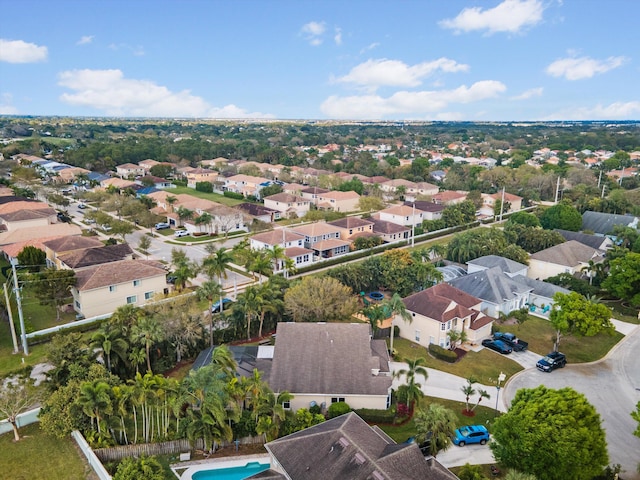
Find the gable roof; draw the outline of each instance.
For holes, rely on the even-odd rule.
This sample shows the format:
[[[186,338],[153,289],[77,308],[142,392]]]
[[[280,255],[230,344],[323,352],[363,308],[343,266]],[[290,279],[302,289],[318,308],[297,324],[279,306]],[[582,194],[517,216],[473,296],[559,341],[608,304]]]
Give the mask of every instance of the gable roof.
[[[502,272],[509,273],[515,273],[524,269],[528,267],[527,266],[518,262],[496,255],[486,255],[467,262],[468,265],[476,265],[487,268],[499,267]]]
[[[315,222],[315,223],[298,226],[291,228],[292,231],[311,237],[318,236],[325,234],[335,233],[339,232],[339,229],[333,225],[328,224],[325,222]]]
[[[311,393],[377,395],[387,395],[392,382],[391,375],[372,375],[372,369],[378,369],[382,372],[389,372],[389,359],[386,348],[374,348],[375,344],[385,340],[371,340],[369,325],[360,323],[297,323],[279,322],[277,328],[277,337],[271,373],[268,384],[273,391],[288,391],[294,394]],[[343,367],[349,365],[348,370]]]
[[[363,219],[356,217],[346,217],[340,219],[329,222],[327,222],[328,224],[347,229],[352,228],[364,227],[369,226],[374,224],[374,222],[370,220]]]
[[[550,283],[520,275],[513,276],[513,280],[520,282],[532,288],[532,293],[544,297],[552,299],[554,294],[559,292],[565,294],[570,293],[570,290],[564,288]]]
[[[425,460],[416,443],[397,444],[378,427],[370,427],[353,411],[306,429],[268,443],[264,445],[286,473],[286,478],[312,480],[399,480],[453,480],[458,478],[433,458]]]
[[[96,238],[92,237],[72,236],[66,236],[44,241],[44,246],[57,253],[68,252],[82,249],[100,247],[105,246],[102,242]]]
[[[420,292],[411,295],[403,299],[406,309],[437,321],[445,322],[454,318],[463,318],[473,314],[471,307],[480,304],[481,300],[449,284],[441,283]]]
[[[282,192],[280,193],[274,194],[264,198],[266,200],[277,202],[288,203],[304,203],[308,204],[310,201],[307,199],[294,195]]]
[[[299,240],[304,240],[304,235],[290,230],[284,229],[279,229],[260,233],[252,236],[251,239],[257,241],[270,245],[279,245],[285,242],[293,242]]]
[[[244,212],[247,214],[254,216],[259,216],[267,214],[269,215],[277,212],[276,210],[266,207],[260,204],[247,203],[243,203],[235,206],[235,208]]]
[[[433,203],[434,202],[416,200],[415,202],[404,201],[404,205],[411,207],[415,205],[416,209],[426,212],[437,213],[441,212],[445,209],[444,205]]]
[[[603,243],[607,241],[607,237],[600,236],[596,235],[592,235],[579,232],[567,231],[568,230],[554,229],[559,233],[567,240],[574,240],[595,249],[601,249]]]
[[[585,211],[582,216],[582,230],[589,230],[599,234],[605,235],[610,233],[613,231],[613,227],[617,225],[629,226],[635,222],[636,228],[638,228],[638,217],[634,217],[629,215],[621,215],[597,212],[589,211]]]
[[[462,276],[448,282],[453,286],[467,293],[484,301],[498,305],[506,301],[516,298],[520,295],[532,290],[532,288],[525,284],[514,280],[503,272],[500,267],[496,267]]]
[[[64,236],[78,236],[82,233],[82,229],[79,226],[65,223],[56,223],[50,224],[45,228],[41,226],[29,227],[21,228],[10,231],[0,233],[0,245],[6,245],[18,242],[22,242],[31,240],[55,237]]]
[[[123,260],[105,264],[97,265],[76,272],[77,283],[75,288],[79,291],[85,291],[128,282],[135,280],[165,275],[166,271],[161,263],[153,261],[139,260]]]
[[[411,228],[390,222],[378,219],[374,219],[374,225],[373,229],[374,233],[387,234],[396,234],[406,232],[411,230]]]
[[[542,250],[531,255],[529,259],[571,267],[574,267],[580,264],[585,263],[598,258],[599,251],[593,248],[574,240],[571,240],[564,243]]]
[[[50,217],[55,216],[57,212],[54,208],[46,207],[48,208],[32,209],[27,209],[4,213],[0,213],[0,218],[7,222],[14,222],[31,220],[42,219],[46,219]]]
[[[108,245],[97,248],[90,248],[68,252],[58,255],[58,259],[70,268],[74,269],[87,267],[126,259],[132,256],[133,252],[128,243]]]

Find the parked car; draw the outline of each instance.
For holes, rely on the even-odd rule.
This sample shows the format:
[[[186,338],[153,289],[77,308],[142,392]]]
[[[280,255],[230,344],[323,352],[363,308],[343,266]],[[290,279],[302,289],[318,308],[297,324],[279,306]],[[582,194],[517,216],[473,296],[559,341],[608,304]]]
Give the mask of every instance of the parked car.
[[[87,205],[85,203],[81,202],[77,204],[79,209],[83,209],[87,208]]]
[[[484,339],[482,342],[483,346],[493,350],[502,354],[508,354],[512,352],[512,348],[501,340]]]
[[[217,300],[212,306],[212,313],[219,313],[221,309],[221,302]],[[225,306],[230,303],[232,303],[232,300],[228,298],[222,298],[222,304],[223,308],[227,308]]]
[[[174,232],[174,236],[178,238],[180,237],[184,237],[190,235],[190,233],[186,230],[178,230]]]
[[[109,232],[113,229],[112,228],[111,226],[107,224],[104,224],[99,226],[99,228],[105,232]]]
[[[155,224],[155,228],[156,230],[169,229],[170,227],[169,223],[161,222]]]
[[[479,444],[484,445],[489,441],[490,435],[486,428],[482,425],[474,425],[470,426],[466,426],[456,429],[453,439],[453,443],[458,446],[463,446],[467,444]]]
[[[492,335],[494,340],[499,340],[503,342],[512,347],[513,350],[517,352],[526,350],[528,347],[528,342],[518,338],[517,336],[511,333],[505,332],[496,332]]]
[[[62,212],[58,212],[57,215],[58,220],[62,222],[69,223],[71,223],[71,219],[69,216]]]
[[[557,368],[563,368],[566,364],[566,355],[560,352],[555,351],[550,353],[541,359],[537,362],[536,367],[540,370],[544,372],[550,372]]]

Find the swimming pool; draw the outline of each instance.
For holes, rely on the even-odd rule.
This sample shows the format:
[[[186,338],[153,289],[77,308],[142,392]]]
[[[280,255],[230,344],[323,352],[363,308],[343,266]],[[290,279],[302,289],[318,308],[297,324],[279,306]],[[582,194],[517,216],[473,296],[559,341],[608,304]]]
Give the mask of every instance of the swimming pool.
[[[205,470],[197,472],[192,475],[192,480],[242,480],[253,475],[269,469],[270,465],[257,462],[250,462],[243,466],[239,466],[210,470]]]

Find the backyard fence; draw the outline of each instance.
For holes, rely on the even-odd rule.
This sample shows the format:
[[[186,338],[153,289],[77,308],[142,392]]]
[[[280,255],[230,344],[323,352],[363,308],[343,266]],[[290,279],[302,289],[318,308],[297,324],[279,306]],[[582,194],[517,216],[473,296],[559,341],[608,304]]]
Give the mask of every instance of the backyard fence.
[[[39,421],[38,419],[38,415],[40,411],[40,407],[31,410],[17,415],[16,423],[19,428]],[[11,423],[6,419],[0,421],[0,435],[13,431]]]
[[[100,480],[110,480],[113,479],[89,445],[80,431],[74,430],[71,434],[80,449],[85,456],[89,464]]]

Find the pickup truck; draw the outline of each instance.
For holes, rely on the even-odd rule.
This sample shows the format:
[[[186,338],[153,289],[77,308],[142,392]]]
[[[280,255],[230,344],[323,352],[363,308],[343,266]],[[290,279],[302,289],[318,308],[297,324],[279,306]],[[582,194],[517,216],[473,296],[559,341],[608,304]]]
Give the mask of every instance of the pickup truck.
[[[505,332],[495,332],[493,335],[494,340],[500,340],[512,347],[514,351],[525,351],[528,347],[528,342],[522,340],[516,337],[514,334]]]

